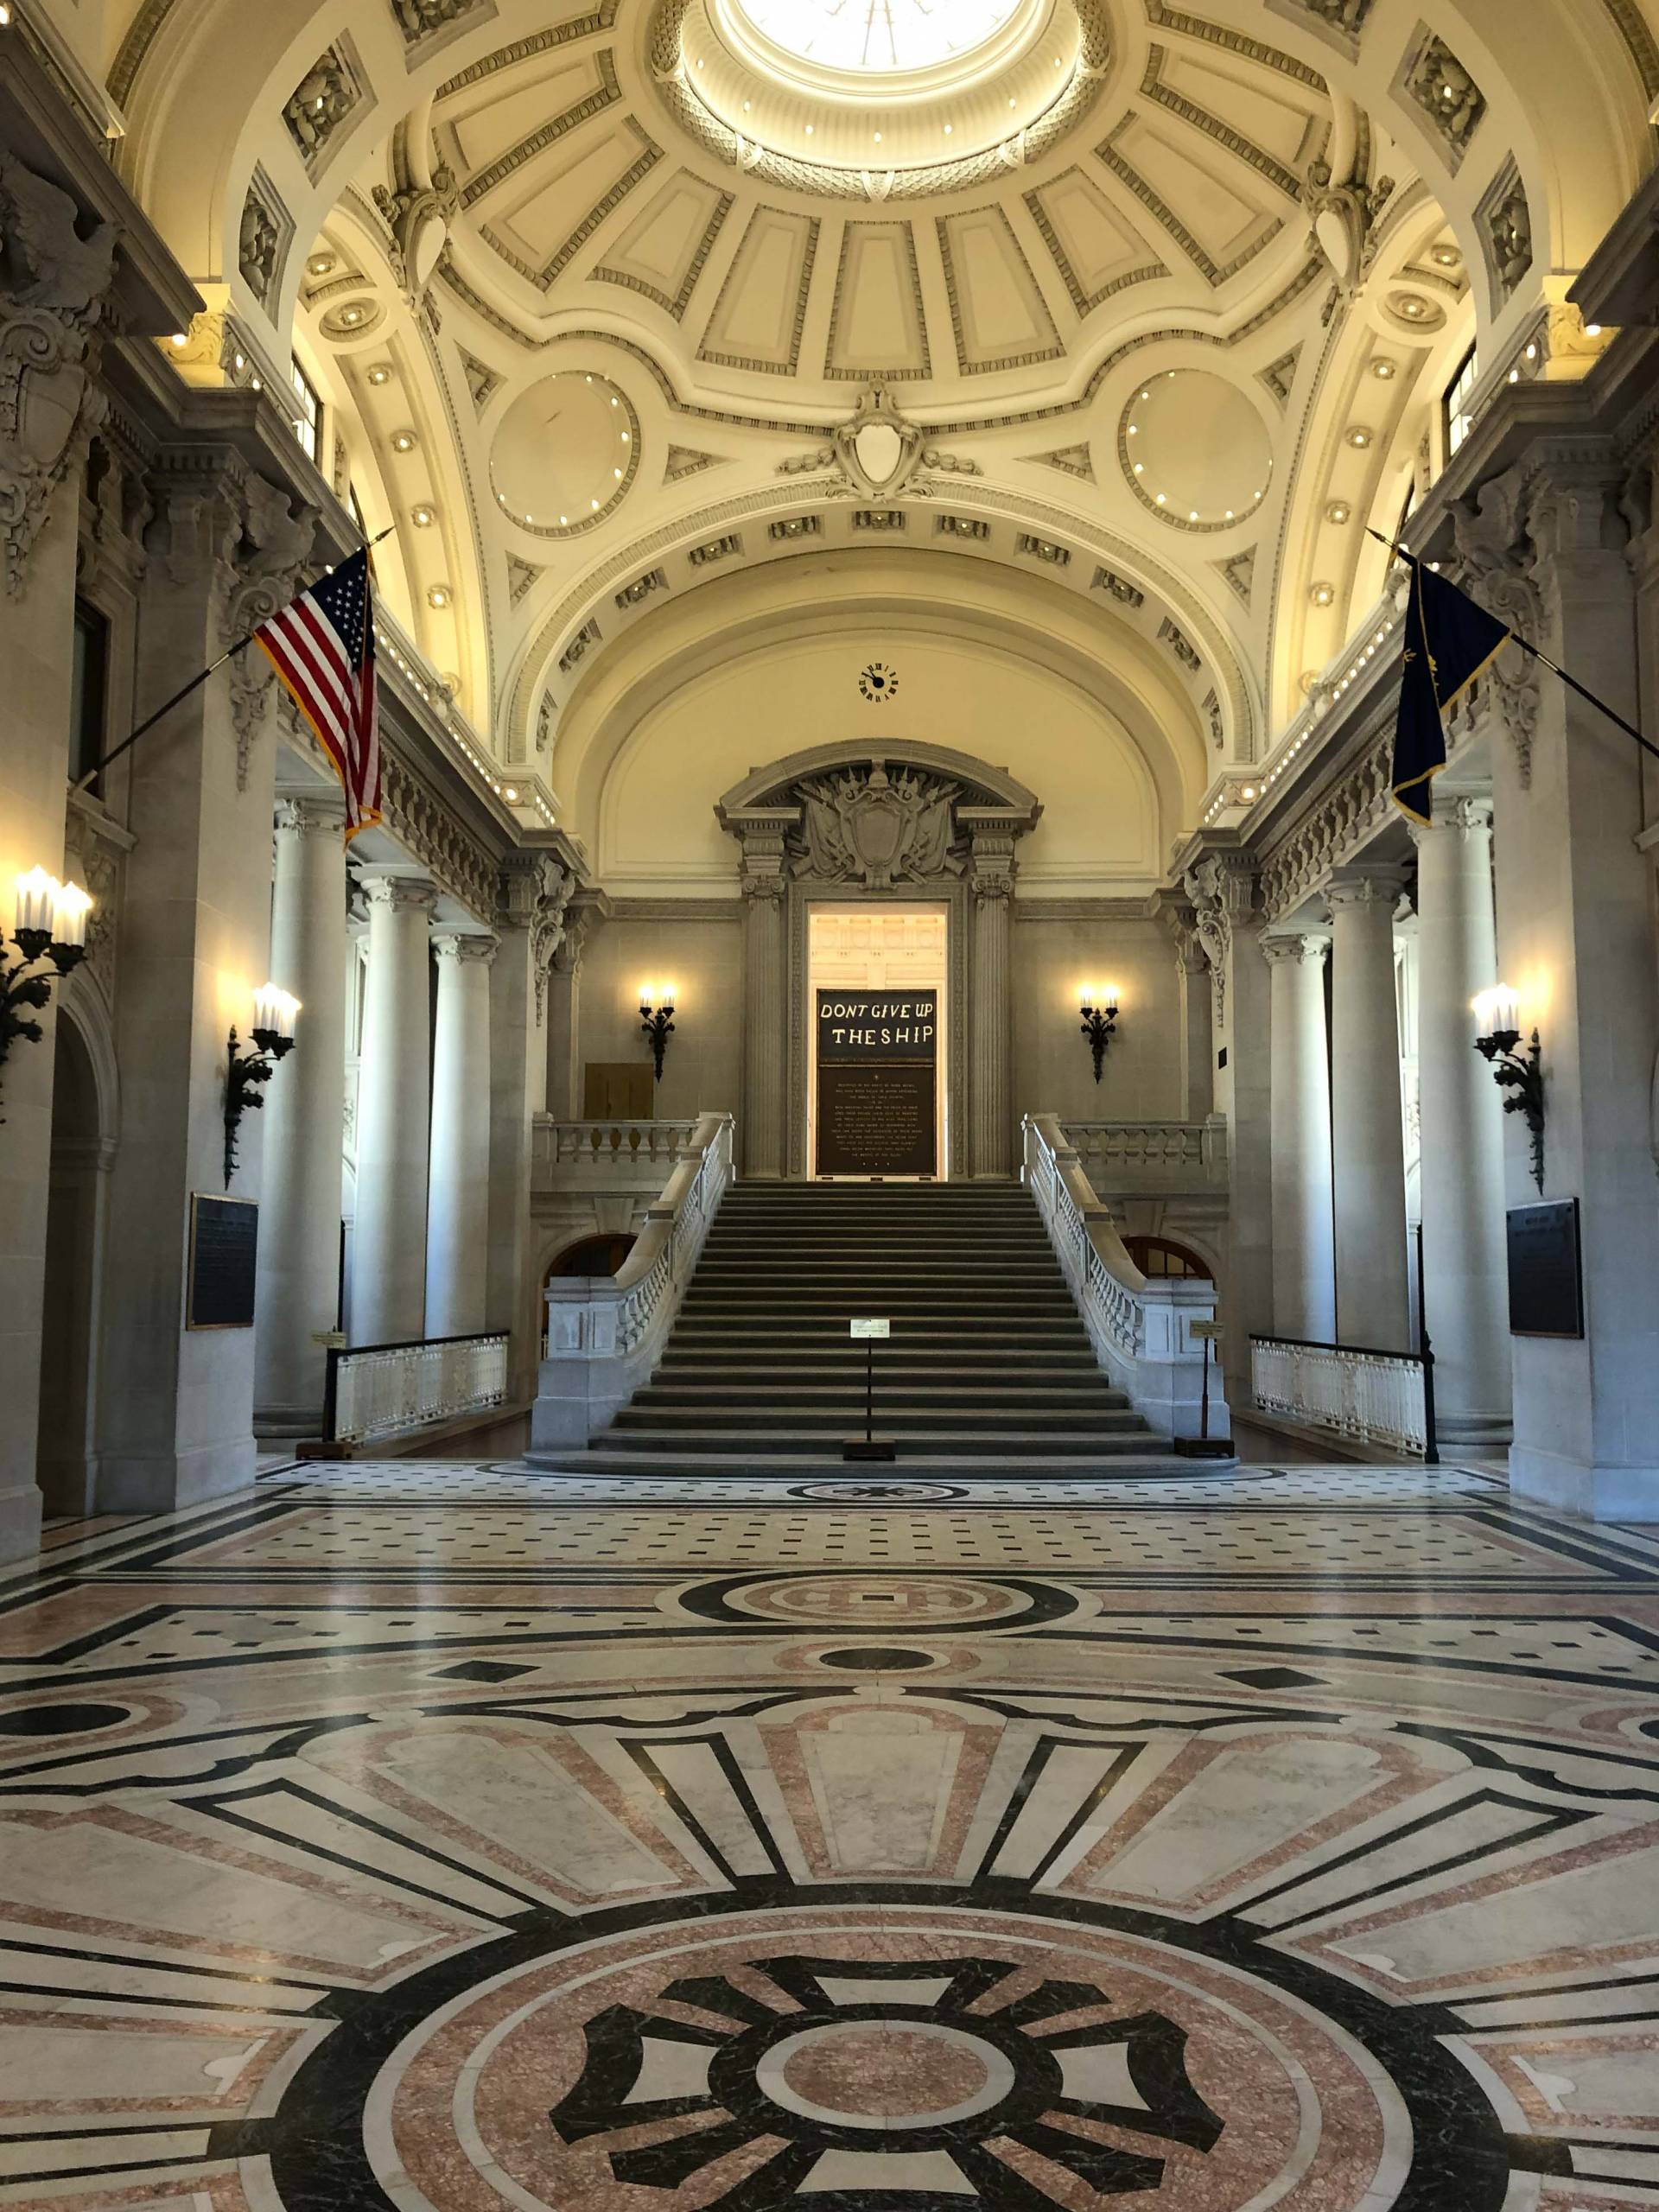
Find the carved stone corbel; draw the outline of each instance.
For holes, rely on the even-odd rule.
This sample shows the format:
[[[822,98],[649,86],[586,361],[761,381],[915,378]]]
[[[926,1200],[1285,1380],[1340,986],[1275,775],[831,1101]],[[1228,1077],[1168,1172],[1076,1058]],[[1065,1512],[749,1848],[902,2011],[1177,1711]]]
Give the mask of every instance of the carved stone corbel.
[[[10,155],[0,154],[0,524],[8,594],[22,598],[27,562],[59,487],[83,461],[92,435],[107,416],[109,404],[94,383],[114,269],[116,228],[104,222],[85,240],[76,231],[79,211],[72,197]]]
[[[244,488],[244,519],[240,542],[233,558],[242,579],[228,592],[222,614],[224,642],[227,646],[262,625],[291,601],[302,585],[304,569],[312,557],[318,511],[303,504],[296,514],[284,493],[262,478],[251,476]],[[249,651],[231,663],[231,701],[237,748],[237,788],[246,791],[252,746],[263,723],[275,676],[263,654]]]
[[[1519,633],[1535,640],[1544,620],[1541,598],[1533,577],[1531,550],[1525,538],[1517,481],[1511,474],[1483,487],[1475,503],[1453,509],[1456,562],[1452,578],[1485,609]],[[1514,752],[1522,788],[1529,789],[1541,697],[1539,664],[1513,645],[1502,652],[1487,671],[1498,712]]]
[[[1215,1027],[1219,1034],[1225,1027],[1228,965],[1236,925],[1249,918],[1255,904],[1255,875],[1251,863],[1246,855],[1210,853],[1203,856],[1184,874],[1182,887],[1193,916],[1192,928],[1210,968],[1215,1000]]]

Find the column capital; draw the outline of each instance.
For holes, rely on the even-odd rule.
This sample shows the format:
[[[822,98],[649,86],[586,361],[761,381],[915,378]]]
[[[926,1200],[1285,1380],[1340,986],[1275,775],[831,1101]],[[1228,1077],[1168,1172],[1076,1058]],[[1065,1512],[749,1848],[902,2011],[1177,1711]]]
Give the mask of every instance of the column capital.
[[[446,929],[435,932],[431,938],[432,950],[439,959],[469,964],[493,965],[499,949],[500,939],[494,933],[466,932]]]
[[[1329,953],[1329,938],[1325,935],[1310,931],[1298,931],[1292,932],[1263,932],[1259,940],[1263,957],[1271,964],[1294,963],[1322,967]]]
[[[365,872],[359,879],[365,896],[372,907],[381,906],[394,912],[410,912],[429,916],[436,906],[437,887],[427,879],[404,874],[378,872]]]
[[[1494,804],[1490,795],[1466,794],[1450,798],[1437,812],[1433,823],[1408,823],[1408,832],[1414,847],[1420,849],[1437,839],[1455,834],[1465,842],[1474,831],[1491,830],[1494,817]]]
[[[275,827],[278,831],[306,836],[339,836],[343,832],[346,813],[343,792],[320,789],[315,792],[278,794],[275,807]]]
[[[1322,893],[1332,912],[1381,909],[1391,918],[1404,886],[1404,872],[1396,866],[1351,867],[1336,871]]]

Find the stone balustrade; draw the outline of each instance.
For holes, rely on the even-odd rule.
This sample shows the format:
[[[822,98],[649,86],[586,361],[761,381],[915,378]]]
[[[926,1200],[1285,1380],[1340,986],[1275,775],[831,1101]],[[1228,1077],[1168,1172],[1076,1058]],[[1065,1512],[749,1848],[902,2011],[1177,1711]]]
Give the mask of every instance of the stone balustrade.
[[[1058,1116],[1027,1116],[1024,1122],[1024,1173],[1103,1368],[1155,1430],[1176,1438],[1196,1437],[1201,1430],[1206,1356],[1205,1341],[1193,1336],[1193,1324],[1214,1322],[1217,1305],[1215,1285],[1201,1279],[1148,1279],[1135,1265]],[[1209,1433],[1225,1437],[1231,1428],[1218,1362],[1209,1361]]]
[[[615,1278],[556,1277],[547,1286],[548,1338],[532,1417],[531,1464],[555,1464],[559,1455],[581,1447],[626,1403],[654,1370],[707,1236],[734,1173],[734,1116],[705,1113],[684,1130],[659,1198],[651,1206],[632,1250]],[[537,1128],[599,1128],[609,1125],[546,1123]]]
[[[1226,1189],[1229,1178],[1227,1127],[1224,1117],[1214,1116],[1200,1122],[1065,1121],[1061,1126],[1064,1141],[1075,1151],[1096,1195],[1194,1194]]]
[[[658,1190],[697,1128],[694,1118],[637,1120],[611,1119],[568,1121],[539,1115],[532,1123],[532,1192]]]

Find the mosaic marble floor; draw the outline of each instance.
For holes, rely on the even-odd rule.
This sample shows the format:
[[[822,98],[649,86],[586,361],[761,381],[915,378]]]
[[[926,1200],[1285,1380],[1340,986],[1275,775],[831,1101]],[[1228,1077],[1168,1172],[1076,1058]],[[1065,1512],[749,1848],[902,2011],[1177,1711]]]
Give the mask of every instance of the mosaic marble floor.
[[[181,2206],[213,2212],[956,2212],[959,2206],[1197,2212],[1598,2212],[1659,2204],[1659,1541],[1521,1510],[1479,1472],[1313,1468],[1115,1484],[603,1483],[425,1461],[274,1471],[253,1491],[173,1518],[60,1526],[39,1569],[0,1577],[0,2206]]]

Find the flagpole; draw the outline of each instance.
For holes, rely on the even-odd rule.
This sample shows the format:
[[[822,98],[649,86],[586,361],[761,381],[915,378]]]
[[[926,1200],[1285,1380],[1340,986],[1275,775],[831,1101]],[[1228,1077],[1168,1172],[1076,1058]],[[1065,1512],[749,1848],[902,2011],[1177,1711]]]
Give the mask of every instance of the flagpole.
[[[86,791],[98,778],[151,729],[219,670],[253,643],[257,631],[245,633],[136,728],[123,742],[88,769],[72,787],[72,794]],[[371,550],[396,529],[392,524],[365,543],[365,550]],[[336,563],[325,574],[333,574]]]
[[[1605,701],[1592,691],[1531,641],[1510,627],[1510,641],[1547,669],[1656,759],[1659,760],[1659,746],[1647,739],[1643,733]],[[1367,524],[1367,531],[1395,556],[1414,568],[1421,565],[1417,557],[1385,534]]]

